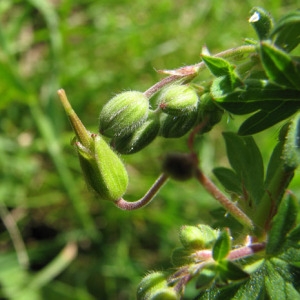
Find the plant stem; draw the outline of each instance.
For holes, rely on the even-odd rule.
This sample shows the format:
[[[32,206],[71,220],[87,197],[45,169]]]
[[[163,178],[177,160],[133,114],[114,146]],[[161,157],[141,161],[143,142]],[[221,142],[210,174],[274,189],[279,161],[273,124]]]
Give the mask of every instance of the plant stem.
[[[206,190],[208,192],[225,208],[230,214],[242,224],[247,227],[253,230],[254,226],[252,220],[239,208],[225,195],[221,192],[211,180],[198,168],[196,169],[196,173],[195,175],[197,179],[203,186]]]
[[[233,261],[246,258],[247,257],[252,255],[265,249],[267,243],[263,242],[261,243],[255,243],[238,248],[233,250],[228,253],[227,259]],[[212,250],[208,250],[207,249],[203,250],[200,250],[194,253],[193,256],[196,260],[203,261],[207,261],[212,259]]]
[[[144,92],[144,95],[149,98],[160,90],[167,85],[172,83],[180,79],[191,77],[195,77],[198,73],[206,68],[205,62],[200,62],[193,65],[182,67],[178,69],[172,70],[164,70],[158,72],[172,75],[162,79]],[[239,47],[226,50],[214,55],[215,57],[230,58],[243,58],[245,55],[256,52],[256,46],[252,45],[244,45]]]
[[[145,206],[151,202],[157,193],[166,182],[169,177],[169,176],[163,173],[162,173],[152,186],[148,191],[142,198],[138,200],[133,202],[129,202],[121,198],[115,202],[116,206],[123,210],[135,210]]]

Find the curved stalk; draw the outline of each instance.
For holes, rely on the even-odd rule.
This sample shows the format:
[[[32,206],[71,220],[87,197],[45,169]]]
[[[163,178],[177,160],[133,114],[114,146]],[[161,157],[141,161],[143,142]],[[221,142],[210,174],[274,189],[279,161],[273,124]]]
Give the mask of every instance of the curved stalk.
[[[169,177],[169,176],[163,173],[162,173],[152,186],[144,196],[140,199],[136,201],[132,202],[127,201],[122,198],[118,199],[120,200],[115,201],[115,205],[119,208],[123,210],[135,210],[145,206],[151,202],[157,193],[166,182]]]

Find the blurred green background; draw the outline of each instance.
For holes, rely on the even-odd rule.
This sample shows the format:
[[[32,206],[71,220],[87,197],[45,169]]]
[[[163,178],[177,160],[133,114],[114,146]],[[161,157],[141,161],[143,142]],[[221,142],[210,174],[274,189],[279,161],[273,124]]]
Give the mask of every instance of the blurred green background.
[[[172,249],[179,244],[177,234],[180,225],[212,222],[208,210],[219,206],[201,188],[196,182],[181,183],[169,182],[149,206],[139,211],[127,212],[120,211],[111,203],[99,200],[86,188],[74,150],[70,145],[73,133],[55,92],[61,87],[65,89],[74,108],[89,130],[97,132],[99,111],[105,102],[117,93],[126,90],[145,90],[162,78],[155,69],[170,69],[198,62],[202,46],[207,45],[212,54],[242,44],[245,37],[255,38],[255,34],[247,21],[250,9],[257,5],[264,7],[277,19],[286,12],[298,8],[300,1],[282,0],[249,1],[193,0],[145,0],[127,1],[101,0],[97,1],[61,0],[0,0],[0,7],[0,192],[0,299],[134,299],[136,287],[148,270],[160,270],[170,266],[169,257]],[[147,148],[135,155],[124,157],[130,177],[130,186],[125,198],[129,200],[137,199],[143,195],[159,174],[161,159],[167,151],[187,150],[186,137],[176,140],[166,140],[159,138]],[[238,126],[225,120],[205,137],[202,148],[202,164],[209,175],[213,166],[226,164],[223,142],[219,133],[227,126],[234,130]],[[275,142],[279,126],[257,136],[261,143],[264,156],[268,156]],[[292,185],[298,193],[299,180],[296,176]]]

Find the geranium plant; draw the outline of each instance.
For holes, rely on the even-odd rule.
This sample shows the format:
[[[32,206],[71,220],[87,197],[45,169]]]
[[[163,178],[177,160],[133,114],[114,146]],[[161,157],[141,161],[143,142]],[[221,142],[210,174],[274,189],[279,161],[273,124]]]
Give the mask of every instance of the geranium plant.
[[[300,162],[300,116],[298,112],[300,105],[300,58],[290,53],[300,43],[300,10],[290,12],[275,23],[269,13],[257,6],[251,10],[249,21],[257,33],[258,40],[247,40],[239,47],[213,55],[204,47],[200,63],[173,70],[162,70],[166,77],[145,91],[127,91],[115,96],[103,108],[100,114],[99,133],[92,133],[87,130],[71,107],[64,90],[58,90],[59,95],[76,135],[73,144],[77,152],[86,183],[101,199],[112,201],[119,209],[132,210],[147,206],[168,179],[184,181],[194,178],[221,204],[222,208],[211,213],[219,220],[216,224],[201,224],[183,226],[180,230],[179,237],[181,244],[171,254],[172,266],[169,270],[149,273],[140,283],[137,289],[137,299],[183,299],[187,285],[194,285],[194,299],[300,299],[299,289],[300,245],[300,227],[297,223],[298,209],[298,199],[288,187]],[[157,180],[141,199],[131,202],[124,200],[128,182],[126,169],[121,159],[121,154],[133,154],[142,150],[156,138],[178,138],[187,135],[189,151],[185,153],[175,153],[169,148],[162,165],[162,171]],[[228,116],[244,115],[244,121],[237,132],[223,132],[230,168],[218,167],[212,171],[223,188],[221,189],[203,172],[195,141],[204,134],[208,135],[224,114]],[[260,149],[252,136],[280,122],[282,127],[279,133],[277,146],[270,152],[269,164],[264,166]],[[202,71],[209,69],[209,77],[203,79]]]

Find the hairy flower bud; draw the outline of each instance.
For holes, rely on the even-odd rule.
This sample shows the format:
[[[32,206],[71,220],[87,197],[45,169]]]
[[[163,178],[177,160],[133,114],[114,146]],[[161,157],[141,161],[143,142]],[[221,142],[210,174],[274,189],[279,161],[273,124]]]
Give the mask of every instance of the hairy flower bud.
[[[188,249],[197,249],[197,250],[209,248],[214,242],[217,238],[218,234],[217,231],[206,225],[202,225],[194,226],[182,226],[180,230],[180,235],[179,233],[180,240],[183,246]]]
[[[198,101],[198,96],[195,90],[192,86],[188,85],[181,85],[175,84],[177,85],[171,85],[165,88],[160,95],[158,100],[159,106],[164,112],[168,114],[177,116],[188,113],[192,111],[197,109]]]
[[[78,153],[81,166],[86,181],[89,187],[93,189],[102,199],[106,200],[115,201],[122,197],[127,190],[128,180],[127,172],[122,162],[118,156],[109,146],[101,136],[92,134],[90,144],[88,148],[84,147],[80,142],[76,142],[75,145]]]
[[[151,299],[150,296],[152,294],[158,290],[162,289],[166,287],[167,287],[167,277],[165,272],[151,272],[143,278],[141,282],[139,284],[137,290],[137,298],[138,300],[142,300]]]
[[[100,120],[99,129],[100,133],[106,136],[111,137],[116,136],[120,136],[131,133],[137,128],[142,125],[147,118],[149,109],[149,103],[148,99],[142,92],[134,91],[128,91],[119,94],[112,98],[109,102],[105,104],[100,114]]]
[[[122,136],[117,136],[112,139],[111,143],[116,151],[122,154],[130,154],[135,153],[139,151],[144,148],[152,142],[158,134],[160,127],[159,118],[156,112],[150,111],[148,118],[140,127],[136,129],[133,133]]]
[[[161,126],[159,134],[164,137],[167,138],[178,138],[183,136],[195,125],[197,118],[197,111],[195,110],[196,111],[191,111],[190,113],[179,116],[175,116],[162,113],[160,122]]]
[[[146,299],[153,300],[180,300],[180,295],[171,287],[166,287],[166,288],[159,290],[152,294]]]

